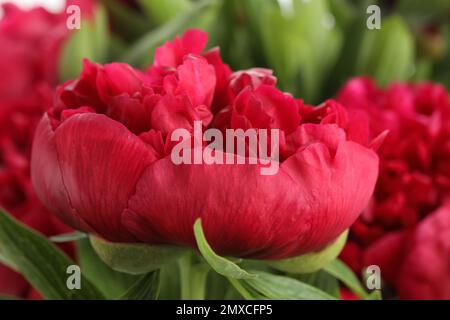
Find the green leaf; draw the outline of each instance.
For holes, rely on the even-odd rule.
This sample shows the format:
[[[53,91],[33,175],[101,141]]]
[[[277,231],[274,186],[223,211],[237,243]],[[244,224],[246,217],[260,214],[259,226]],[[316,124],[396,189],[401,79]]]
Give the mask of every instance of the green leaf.
[[[367,295],[366,290],[362,286],[359,280],[356,276],[351,269],[338,259],[336,259],[324,268],[324,270],[342,282],[358,296],[364,299]]]
[[[143,274],[158,269],[162,266],[178,259],[186,252],[186,248],[166,245],[149,245],[141,243],[113,243],[91,235],[90,238],[92,246],[101,259],[114,270],[131,274]]]
[[[15,271],[19,270],[18,269],[11,260],[10,260],[5,256],[0,253],[0,264],[4,264],[5,265],[9,268]]]
[[[67,268],[75,263],[53,244],[44,237],[20,223],[16,221],[10,216],[0,209],[0,250],[7,261],[11,261],[18,270],[45,298],[52,299],[104,299],[103,295],[98,290],[90,281],[81,274],[81,289],[77,290],[69,290],[66,283],[68,277]]]
[[[49,240],[55,243],[61,243],[74,241],[79,240],[85,238],[87,238],[87,234],[86,234],[82,232],[76,231],[70,233],[62,234],[50,237]]]
[[[161,271],[157,270],[152,272],[145,275],[132,286],[124,295],[120,297],[120,300],[155,300],[158,298],[160,285],[160,272]]]
[[[249,273],[240,267],[236,264],[227,259],[216,254],[210,246],[207,241],[204,234],[200,218],[195,221],[194,227],[194,233],[197,243],[198,248],[201,254],[211,267],[213,269],[218,273],[224,276],[239,279],[253,278],[255,275]]]
[[[217,0],[203,0],[194,4],[191,9],[184,13],[179,15],[159,28],[151,31],[140,39],[134,46],[129,49],[122,59],[123,61],[133,65],[136,65],[142,62],[145,57],[147,63],[152,60],[155,49],[165,41],[174,37],[181,32],[193,21],[199,20],[206,11],[212,6],[217,4]]]
[[[340,288],[339,281],[334,277],[328,273],[322,270],[316,272],[309,274],[301,274],[289,275],[294,278],[304,283],[308,284],[321,290],[333,296],[333,297],[340,298]]]
[[[279,300],[335,300],[334,297],[319,289],[312,286],[289,277],[276,275],[258,271],[251,271],[259,276],[253,279],[248,279],[242,280],[244,286],[264,297],[268,299]]]
[[[229,280],[221,275],[215,272],[209,272],[207,276],[206,285],[206,299],[209,300],[230,300],[228,299],[234,300],[241,299],[241,296],[239,294],[231,284]]]
[[[325,266],[335,259],[339,254],[343,248],[347,240],[348,230],[340,235],[335,241],[320,251],[308,253],[303,255],[286,259],[280,260],[268,261],[267,263],[271,266],[275,268],[286,272],[295,273],[311,273],[317,271]]]
[[[157,0],[138,0],[139,4],[147,15],[158,25],[160,25],[172,19],[181,13],[187,10],[191,7],[191,2],[188,0],[163,0],[165,1]]]
[[[96,285],[102,292],[107,299],[114,299],[124,294],[130,286],[140,279],[140,276],[131,275],[126,273],[115,271],[102,261],[91,246],[89,239],[82,239],[77,242],[77,259],[80,265],[82,273]]]

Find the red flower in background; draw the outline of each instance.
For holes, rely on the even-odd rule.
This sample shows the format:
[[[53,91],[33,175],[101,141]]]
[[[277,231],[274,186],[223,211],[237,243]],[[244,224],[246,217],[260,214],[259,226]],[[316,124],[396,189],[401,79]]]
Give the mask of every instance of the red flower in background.
[[[205,33],[192,30],[157,50],[154,65],[145,73],[118,62],[103,66],[86,62],[79,78],[60,86],[54,106],[39,123],[33,149],[32,166],[33,182],[41,200],[67,223],[77,229],[96,234],[110,241],[195,246],[192,227],[196,218],[201,217],[208,241],[219,254],[246,257],[273,259],[285,258],[320,249],[332,241],[354,222],[372,194],[377,175],[378,157],[371,149],[354,141],[369,141],[364,125],[354,126],[345,109],[332,100],[317,108],[308,106],[275,88],[275,79],[268,70],[254,69],[233,74],[222,62],[217,49],[203,53],[207,40]],[[184,128],[192,132],[193,120],[201,121],[204,128],[277,128],[282,130],[281,144],[283,155],[278,174],[271,176],[260,175],[260,165],[175,165],[170,158],[171,145],[170,135],[175,129]]]
[[[36,127],[42,115],[52,103],[54,87],[57,81],[58,58],[64,41],[69,34],[66,24],[66,14],[53,14],[40,7],[25,12],[12,4],[3,4],[4,16],[0,21],[0,184],[0,206],[5,208],[17,218],[29,226],[47,235],[66,233],[69,229],[43,207],[34,192],[30,178],[30,162],[32,141]],[[0,294],[32,298],[40,297],[30,286],[23,277],[0,264]],[[68,4],[81,4],[85,13],[90,11],[93,1],[69,1]],[[67,252],[72,252],[72,247],[63,246]]]
[[[387,284],[394,287],[400,298],[409,299],[450,299],[450,206],[449,202],[450,190],[450,99],[448,93],[443,86],[431,83],[411,84],[393,84],[385,89],[378,88],[371,79],[357,78],[348,82],[338,94],[338,100],[355,112],[367,115],[371,121],[371,135],[375,136],[387,128],[390,132],[379,152],[380,156],[380,174],[372,201],[351,229],[350,238],[342,254],[343,260],[352,266],[355,271],[360,272],[364,266],[375,264],[380,266],[383,278]]]

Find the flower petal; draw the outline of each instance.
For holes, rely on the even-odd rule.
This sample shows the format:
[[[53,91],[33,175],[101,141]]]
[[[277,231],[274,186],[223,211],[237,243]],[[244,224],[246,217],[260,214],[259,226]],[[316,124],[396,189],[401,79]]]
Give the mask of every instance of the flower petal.
[[[59,163],[64,181],[64,185],[70,198],[70,203],[84,221],[93,227],[94,231],[109,240],[118,241],[129,241],[134,239],[120,224],[121,213],[127,206],[128,199],[134,191],[136,182],[144,168],[153,162],[156,158],[139,138],[132,134],[121,124],[102,115],[94,114],[80,114],[71,117],[59,126],[55,133],[55,138]]]

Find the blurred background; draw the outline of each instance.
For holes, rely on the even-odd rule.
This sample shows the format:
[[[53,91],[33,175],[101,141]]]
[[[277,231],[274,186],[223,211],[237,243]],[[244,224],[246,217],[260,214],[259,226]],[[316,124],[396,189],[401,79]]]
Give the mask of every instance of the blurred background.
[[[53,98],[52,92],[57,84],[78,76],[85,58],[101,63],[116,61],[126,62],[140,68],[146,68],[152,60],[155,48],[189,28],[201,28],[209,33],[209,48],[219,46],[223,60],[235,70],[262,67],[273,69],[278,79],[278,86],[309,104],[317,104],[334,96],[341,86],[354,76],[364,75],[372,77],[382,87],[394,81],[416,81],[429,80],[443,84],[450,90],[450,0],[169,0],[0,0],[0,4],[13,3],[26,11],[19,12],[15,7],[7,6],[0,9],[0,77],[0,204],[22,221],[47,235],[62,233],[65,229],[55,222],[37,200],[29,180],[29,159],[35,126]],[[20,277],[0,264],[0,293],[34,298],[39,295]],[[65,24],[70,14],[63,11],[71,3],[81,7],[81,29],[69,30]],[[380,29],[369,30],[367,23],[373,14],[366,11],[370,5],[378,5],[381,16]],[[78,258],[82,261],[83,252],[91,252],[78,248]],[[96,265],[93,278],[102,278]],[[74,255],[73,248],[67,248],[68,255]],[[50,13],[34,8],[44,6]]]
[[[450,34],[450,0],[422,0],[358,0],[187,0],[102,0],[97,2],[101,3],[106,13],[106,18],[93,23],[107,23],[115,33],[108,35],[109,41],[102,40],[108,48],[86,47],[86,38],[99,36],[88,28],[82,28],[77,32],[82,34],[65,46],[70,47],[71,54],[62,57],[62,80],[77,75],[80,64],[65,62],[81,54],[99,61],[123,60],[137,66],[146,66],[152,59],[153,49],[164,41],[192,27],[204,29],[210,33],[209,47],[220,46],[224,61],[234,69],[243,69],[257,66],[270,68],[275,71],[281,88],[303,98],[308,103],[317,103],[330,96],[350,77],[356,75],[369,75],[374,77],[381,86],[395,80],[434,80],[450,86],[450,52],[449,48]],[[42,5],[54,12],[63,10],[65,0],[0,0],[0,3],[12,2],[26,8]],[[372,13],[367,13],[368,5],[377,4],[381,10],[381,30],[368,30],[366,23]],[[102,55],[87,51],[102,50]]]

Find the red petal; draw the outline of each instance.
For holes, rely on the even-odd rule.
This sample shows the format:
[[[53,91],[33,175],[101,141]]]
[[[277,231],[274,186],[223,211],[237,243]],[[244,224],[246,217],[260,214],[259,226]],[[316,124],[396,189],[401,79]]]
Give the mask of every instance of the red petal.
[[[409,248],[397,281],[397,288],[400,298],[407,299],[450,299],[450,205],[448,204],[442,207],[426,218],[422,222],[417,228],[409,246]]]
[[[156,162],[146,169],[136,188],[136,194],[130,199],[129,208],[124,214],[123,221],[126,226],[139,240],[150,243],[166,243],[195,246],[192,227],[196,218],[201,216],[208,241],[219,254],[260,258],[283,258],[318,249],[332,241],[354,221],[367,203],[375,185],[378,163],[376,155],[371,151],[351,142],[344,142],[339,147],[334,159],[330,158],[327,148],[321,144],[313,145],[286,161],[276,175],[266,176],[260,174],[260,165],[174,165],[169,157]]]
[[[156,159],[141,140],[131,133],[121,124],[102,115],[94,114],[81,114],[73,116],[61,125],[55,132],[56,143],[59,163],[64,181],[64,185],[70,198],[70,203],[80,216],[87,223],[99,234],[107,239],[117,241],[133,240],[133,237],[121,226],[121,213],[127,206],[128,199],[134,192],[136,182],[143,170]],[[48,175],[53,174],[49,172],[40,175]]]
[[[59,165],[58,156],[56,148],[55,135],[52,129],[48,115],[44,115],[37,128],[34,140],[31,165],[31,176],[34,188],[38,196],[44,205],[57,215],[66,223],[77,229],[88,231],[93,230],[86,223],[79,218],[78,214],[72,207],[63,180]]]

